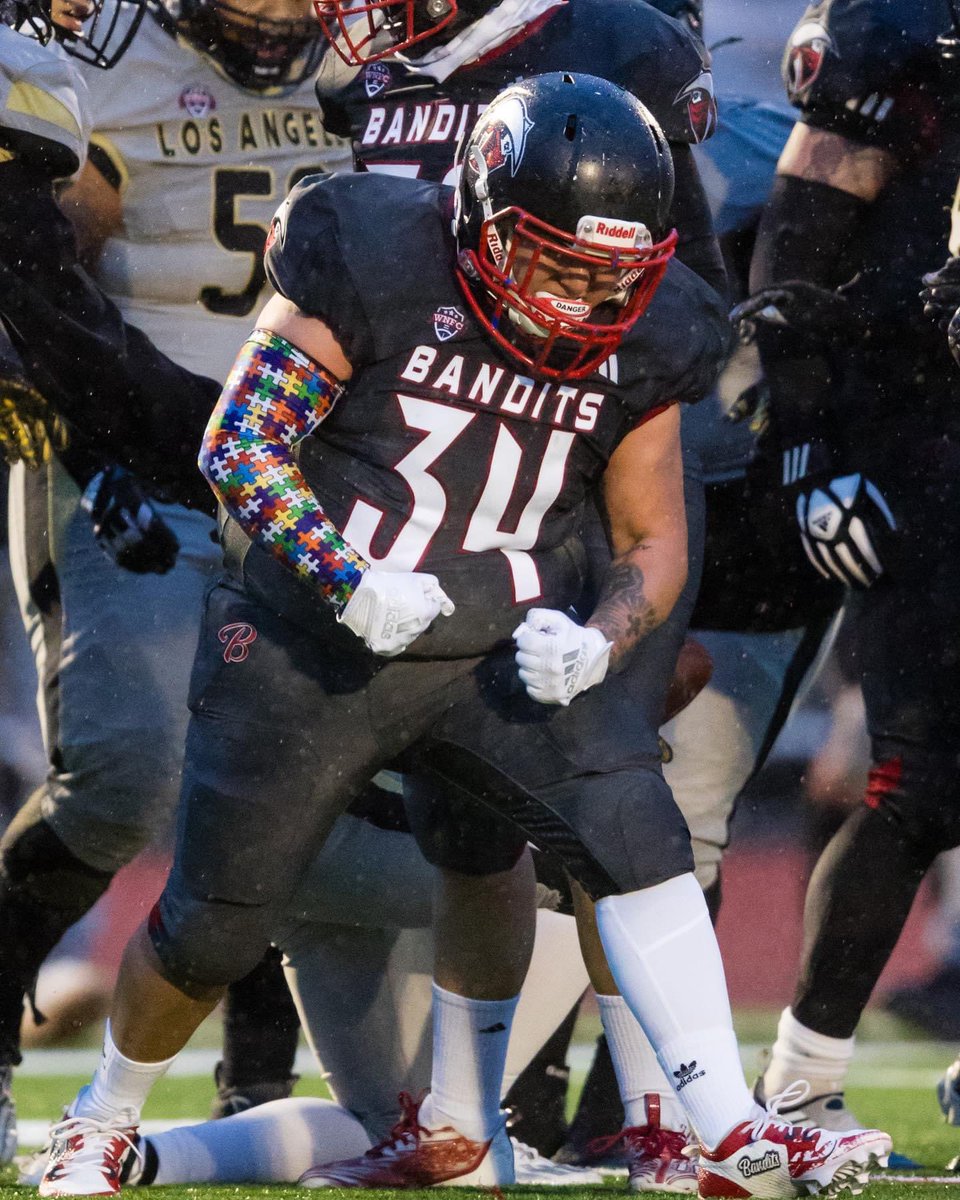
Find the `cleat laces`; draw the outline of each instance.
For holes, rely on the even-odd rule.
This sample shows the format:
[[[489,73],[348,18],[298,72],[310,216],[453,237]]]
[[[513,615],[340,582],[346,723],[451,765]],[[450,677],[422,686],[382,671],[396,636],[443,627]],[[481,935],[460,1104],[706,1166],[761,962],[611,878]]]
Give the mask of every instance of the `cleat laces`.
[[[52,1156],[47,1171],[47,1178],[59,1178],[65,1169],[68,1154],[80,1152],[84,1147],[84,1139],[88,1136],[109,1136],[111,1141],[99,1151],[107,1161],[107,1168],[118,1184],[122,1159],[128,1149],[143,1166],[143,1154],[139,1147],[135,1131],[130,1132],[108,1121],[82,1116],[69,1116],[50,1127],[49,1134]],[[62,1139],[65,1144],[63,1150],[57,1154],[56,1143]]]
[[[683,1132],[652,1126],[636,1126],[623,1128],[616,1134],[603,1136],[592,1140],[587,1147],[587,1153],[593,1158],[602,1158],[622,1143],[626,1149],[641,1152],[653,1158],[659,1158],[665,1161],[683,1157],[691,1157],[687,1152],[689,1145],[687,1135]],[[692,1151],[696,1154],[696,1146]]]
[[[799,1105],[810,1096],[811,1087],[807,1080],[797,1080],[782,1091],[772,1096],[766,1104],[766,1110],[748,1126],[752,1138],[761,1138],[771,1126],[789,1142],[806,1140],[814,1144],[802,1152],[804,1161],[827,1156],[832,1153],[839,1140],[838,1136],[829,1136],[826,1131],[814,1126],[800,1126],[781,1117],[782,1109]]]
[[[404,1091],[399,1094],[400,1117],[383,1140],[364,1153],[363,1157],[373,1159],[393,1159],[418,1148],[423,1134],[429,1137],[432,1131],[419,1122],[419,1112],[423,1101],[428,1092],[426,1088],[416,1099],[408,1092]]]

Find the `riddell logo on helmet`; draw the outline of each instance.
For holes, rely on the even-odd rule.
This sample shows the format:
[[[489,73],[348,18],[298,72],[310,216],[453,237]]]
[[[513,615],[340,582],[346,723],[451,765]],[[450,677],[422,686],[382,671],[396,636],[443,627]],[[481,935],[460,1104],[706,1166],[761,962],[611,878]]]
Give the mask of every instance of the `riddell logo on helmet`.
[[[611,224],[600,219],[597,223],[596,230],[598,236],[621,242],[628,243],[632,245],[636,234],[636,225]]]

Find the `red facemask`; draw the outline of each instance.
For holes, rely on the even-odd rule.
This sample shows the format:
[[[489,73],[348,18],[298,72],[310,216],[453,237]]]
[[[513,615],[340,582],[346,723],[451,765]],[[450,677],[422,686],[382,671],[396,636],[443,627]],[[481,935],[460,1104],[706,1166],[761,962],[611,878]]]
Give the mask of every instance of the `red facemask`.
[[[434,35],[449,25],[457,15],[457,0],[449,0],[449,12],[425,28],[417,29],[417,0],[313,0],[317,16],[328,42],[341,59],[350,66],[358,66],[373,62],[406,49]],[[378,34],[387,27],[393,36],[388,44],[375,50]]]
[[[675,229],[658,243],[634,244],[616,244],[617,236],[640,227],[630,223],[584,218],[600,224],[592,237],[578,237],[548,225],[519,208],[509,208],[482,222],[478,251],[461,251],[457,273],[471,310],[497,344],[539,376],[551,379],[582,379],[596,370],[618,347],[626,333],[647,308],[674,252],[677,236]],[[549,276],[561,279],[565,276],[601,284],[605,298],[588,303],[582,296],[543,286],[547,264]],[[588,320],[596,308],[608,319],[600,323]],[[614,235],[605,237],[604,224]],[[479,295],[478,282],[487,296]]]

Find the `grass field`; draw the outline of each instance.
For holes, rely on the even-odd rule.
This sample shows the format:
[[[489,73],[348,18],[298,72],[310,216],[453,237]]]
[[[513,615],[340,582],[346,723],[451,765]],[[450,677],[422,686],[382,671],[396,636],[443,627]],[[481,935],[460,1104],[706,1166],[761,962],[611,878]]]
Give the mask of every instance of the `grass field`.
[[[944,1182],[945,1164],[960,1152],[960,1128],[947,1127],[942,1120],[932,1088],[939,1074],[955,1053],[955,1048],[923,1042],[867,1042],[861,1050],[848,1093],[850,1103],[865,1124],[883,1128],[892,1134],[897,1150],[922,1164],[917,1183],[902,1181],[905,1171],[889,1172],[896,1179],[878,1179],[864,1194],[870,1200],[959,1200],[960,1175],[956,1183]],[[89,1074],[52,1074],[60,1061],[76,1071],[76,1060],[62,1055],[58,1059],[33,1057],[16,1080],[15,1093],[21,1123],[52,1120]],[[209,1074],[168,1077],[156,1087],[143,1119],[203,1119],[213,1093]],[[305,1194],[294,1187],[223,1186],[205,1187],[155,1188],[150,1192],[159,1200],[277,1200]],[[625,1191],[625,1183],[612,1178],[603,1189],[564,1189],[560,1194],[568,1200],[578,1200]],[[326,1095],[324,1084],[318,1074],[305,1074],[297,1089],[300,1094]],[[33,1195],[31,1189],[15,1187],[13,1171],[8,1171],[0,1180],[11,1199]],[[463,1190],[434,1189],[431,1200],[463,1196]],[[743,1047],[748,1074],[752,1073],[757,1047]],[[546,1194],[547,1189],[516,1189],[522,1195]],[[574,1064],[583,1065],[586,1047],[573,1056]],[[364,1193],[372,1199],[392,1193]]]

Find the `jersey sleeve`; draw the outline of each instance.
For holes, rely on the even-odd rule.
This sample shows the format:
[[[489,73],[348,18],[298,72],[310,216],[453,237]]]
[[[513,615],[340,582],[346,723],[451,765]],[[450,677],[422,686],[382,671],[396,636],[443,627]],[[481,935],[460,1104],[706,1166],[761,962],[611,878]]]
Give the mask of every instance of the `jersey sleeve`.
[[[352,194],[359,176],[308,176],[292,190],[273,218],[265,252],[265,270],[271,285],[306,314],[322,319],[334,334],[348,359],[355,368],[374,357],[375,336],[371,321],[340,224],[341,213],[352,207]]]
[[[654,411],[674,402],[697,403],[709,393],[732,348],[733,339],[724,301],[718,293],[684,265],[674,260],[670,264],[650,306],[634,327],[621,355],[622,383],[628,388],[634,424],[642,423]]]
[[[782,60],[782,73],[789,101],[801,110],[803,122],[859,142],[897,151],[922,149],[936,99],[934,93],[939,65],[935,39],[949,19],[938,0],[824,0],[809,6],[790,36]]]

